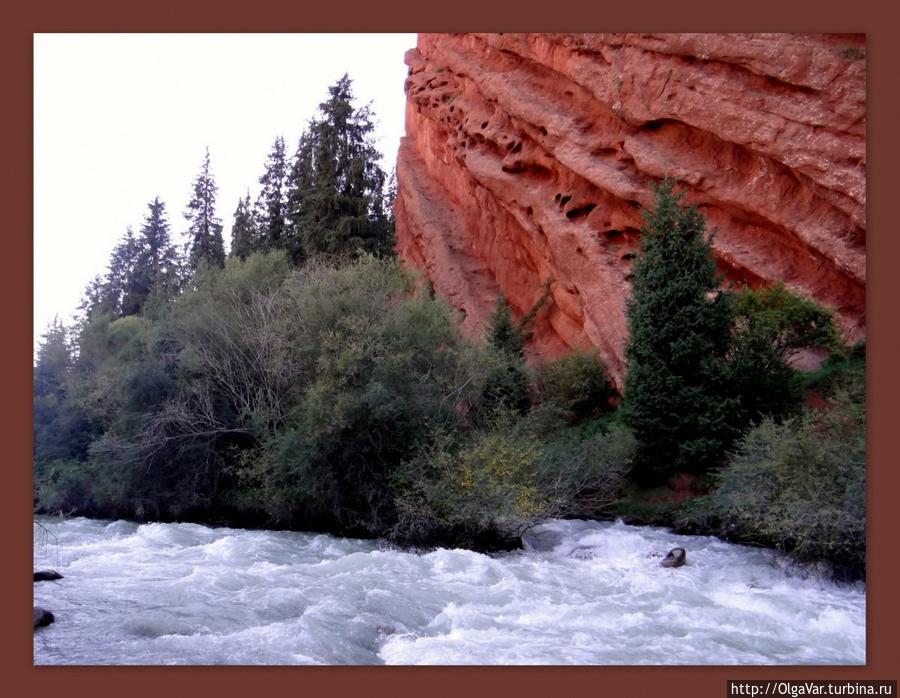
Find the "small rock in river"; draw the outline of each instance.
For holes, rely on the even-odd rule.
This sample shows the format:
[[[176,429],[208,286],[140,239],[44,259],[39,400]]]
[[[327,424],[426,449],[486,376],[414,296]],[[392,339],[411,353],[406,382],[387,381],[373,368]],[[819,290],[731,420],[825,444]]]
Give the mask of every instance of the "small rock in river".
[[[49,581],[61,579],[63,578],[63,575],[54,570],[43,570],[34,572],[34,582],[43,581]]]
[[[686,564],[686,552],[684,548],[677,547],[672,549],[661,562],[660,565],[664,567],[679,567]]]
[[[54,622],[55,619],[53,614],[48,610],[38,607],[33,607],[34,623],[34,628],[46,626]]]

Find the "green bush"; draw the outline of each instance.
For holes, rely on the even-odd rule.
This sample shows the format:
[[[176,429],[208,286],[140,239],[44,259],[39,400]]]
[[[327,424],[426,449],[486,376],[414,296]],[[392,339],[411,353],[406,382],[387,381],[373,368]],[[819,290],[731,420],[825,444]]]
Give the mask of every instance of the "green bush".
[[[460,439],[459,435],[446,432],[437,435],[431,443],[425,443],[415,458],[405,462],[394,478],[397,497],[398,522],[390,532],[390,539],[406,545],[430,545],[439,543],[480,548],[504,548],[515,547],[522,532],[546,515],[548,504],[537,484],[537,465],[542,452],[539,440],[514,428],[516,415],[503,409],[497,413],[493,425],[476,433],[469,439]]]
[[[866,348],[864,342],[859,342],[845,351],[836,351],[831,353],[816,371],[803,374],[801,378],[801,385],[805,391],[816,391],[826,397],[831,397],[839,393],[844,393],[853,401],[860,403],[865,402],[866,374]]]
[[[564,409],[569,420],[573,422],[598,416],[603,412],[609,410],[609,402],[613,394],[612,388],[602,364],[597,356],[596,352],[573,352],[554,361],[538,365],[533,373],[533,382],[536,399],[540,403],[554,403]]]
[[[865,466],[866,462],[865,405],[850,399],[846,392],[833,399],[830,409],[813,412],[779,423],[767,418],[741,440],[731,461],[717,476],[718,486],[711,497],[714,507],[740,537],[775,546],[804,560],[829,560],[839,572],[853,576],[865,575]]]
[[[56,460],[44,463],[36,470],[34,486],[35,494],[35,511],[47,514],[70,514],[74,512],[92,512],[96,504],[94,498],[94,474],[79,460]]]
[[[299,525],[305,522],[349,532],[371,535],[383,532],[396,518],[391,478],[400,463],[413,457],[420,443],[427,442],[435,429],[458,429],[478,406],[487,375],[477,361],[479,356],[460,337],[446,306],[426,293],[413,294],[411,279],[395,261],[364,258],[346,266],[310,265],[292,275],[285,288],[292,326],[295,368],[290,378],[294,392],[282,427],[265,443],[262,463],[257,468],[267,509],[278,521]]]
[[[840,340],[831,313],[811,301],[789,293],[780,284],[772,288],[743,291],[735,295],[735,313],[732,345],[729,355],[729,381],[735,394],[739,396],[739,403],[732,416],[736,429],[743,431],[766,416],[778,419],[798,412],[802,398],[802,378],[790,365],[790,360],[800,352],[811,347],[833,351],[840,349]]]
[[[621,424],[615,423],[605,428],[585,435],[582,430],[566,429],[547,442],[538,461],[537,480],[539,490],[548,501],[548,513],[556,517],[590,518],[603,515],[621,496],[631,468],[635,451],[635,440],[630,431]]]

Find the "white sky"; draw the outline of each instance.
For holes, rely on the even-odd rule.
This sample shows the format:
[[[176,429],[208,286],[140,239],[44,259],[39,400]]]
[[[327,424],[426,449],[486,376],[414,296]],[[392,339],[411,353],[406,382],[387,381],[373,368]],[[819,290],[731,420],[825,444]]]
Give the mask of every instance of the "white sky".
[[[182,215],[207,145],[210,149],[212,170],[219,188],[217,206],[228,246],[234,210],[248,188],[254,200],[266,157],[276,136],[284,136],[288,153],[292,157],[301,132],[327,94],[327,88],[346,72],[352,79],[357,106],[371,102],[376,119],[376,138],[388,173],[393,169],[404,124],[406,66],[402,54],[416,43],[416,34],[35,34],[34,39],[34,335],[36,343],[56,313],[68,324],[90,279],[105,270],[111,250],[130,224],[137,233],[142,223],[147,203],[157,195],[165,202],[172,233],[178,242],[187,224]]]

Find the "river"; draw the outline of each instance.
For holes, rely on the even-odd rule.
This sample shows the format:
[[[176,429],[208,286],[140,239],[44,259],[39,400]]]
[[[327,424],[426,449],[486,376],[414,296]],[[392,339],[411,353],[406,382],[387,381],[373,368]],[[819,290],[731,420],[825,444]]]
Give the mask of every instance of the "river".
[[[377,542],[310,533],[216,528],[195,524],[145,524],[77,518],[39,520],[53,534],[45,544],[35,538],[35,569],[56,568],[65,579],[34,584],[34,603],[55,613],[56,623],[34,631],[34,663],[38,664],[865,664],[865,585],[834,584],[778,558],[774,551],[730,544],[708,537],[674,535],[665,529],[583,521],[551,521],[528,533],[523,551],[493,555],[446,549],[420,554],[393,549]],[[660,568],[661,557],[675,545],[687,548],[688,564],[680,568]]]

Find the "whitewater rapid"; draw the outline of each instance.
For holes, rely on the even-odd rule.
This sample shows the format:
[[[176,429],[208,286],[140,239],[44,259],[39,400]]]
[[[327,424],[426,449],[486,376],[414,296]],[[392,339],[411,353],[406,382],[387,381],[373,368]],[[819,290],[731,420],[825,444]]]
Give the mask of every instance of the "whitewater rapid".
[[[862,584],[838,585],[782,562],[772,551],[728,544],[711,537],[678,536],[664,529],[585,521],[552,521],[528,533],[523,551],[490,556],[462,550],[441,549],[418,555],[374,542],[307,533],[214,528],[195,524],[145,524],[77,518],[66,520],[40,519],[53,536],[35,542],[34,569],[56,568],[65,579],[34,585],[34,603],[54,612],[57,622],[34,632],[35,664],[865,664],[865,589]],[[660,557],[676,545],[687,548],[688,564],[681,568],[660,568]]]

